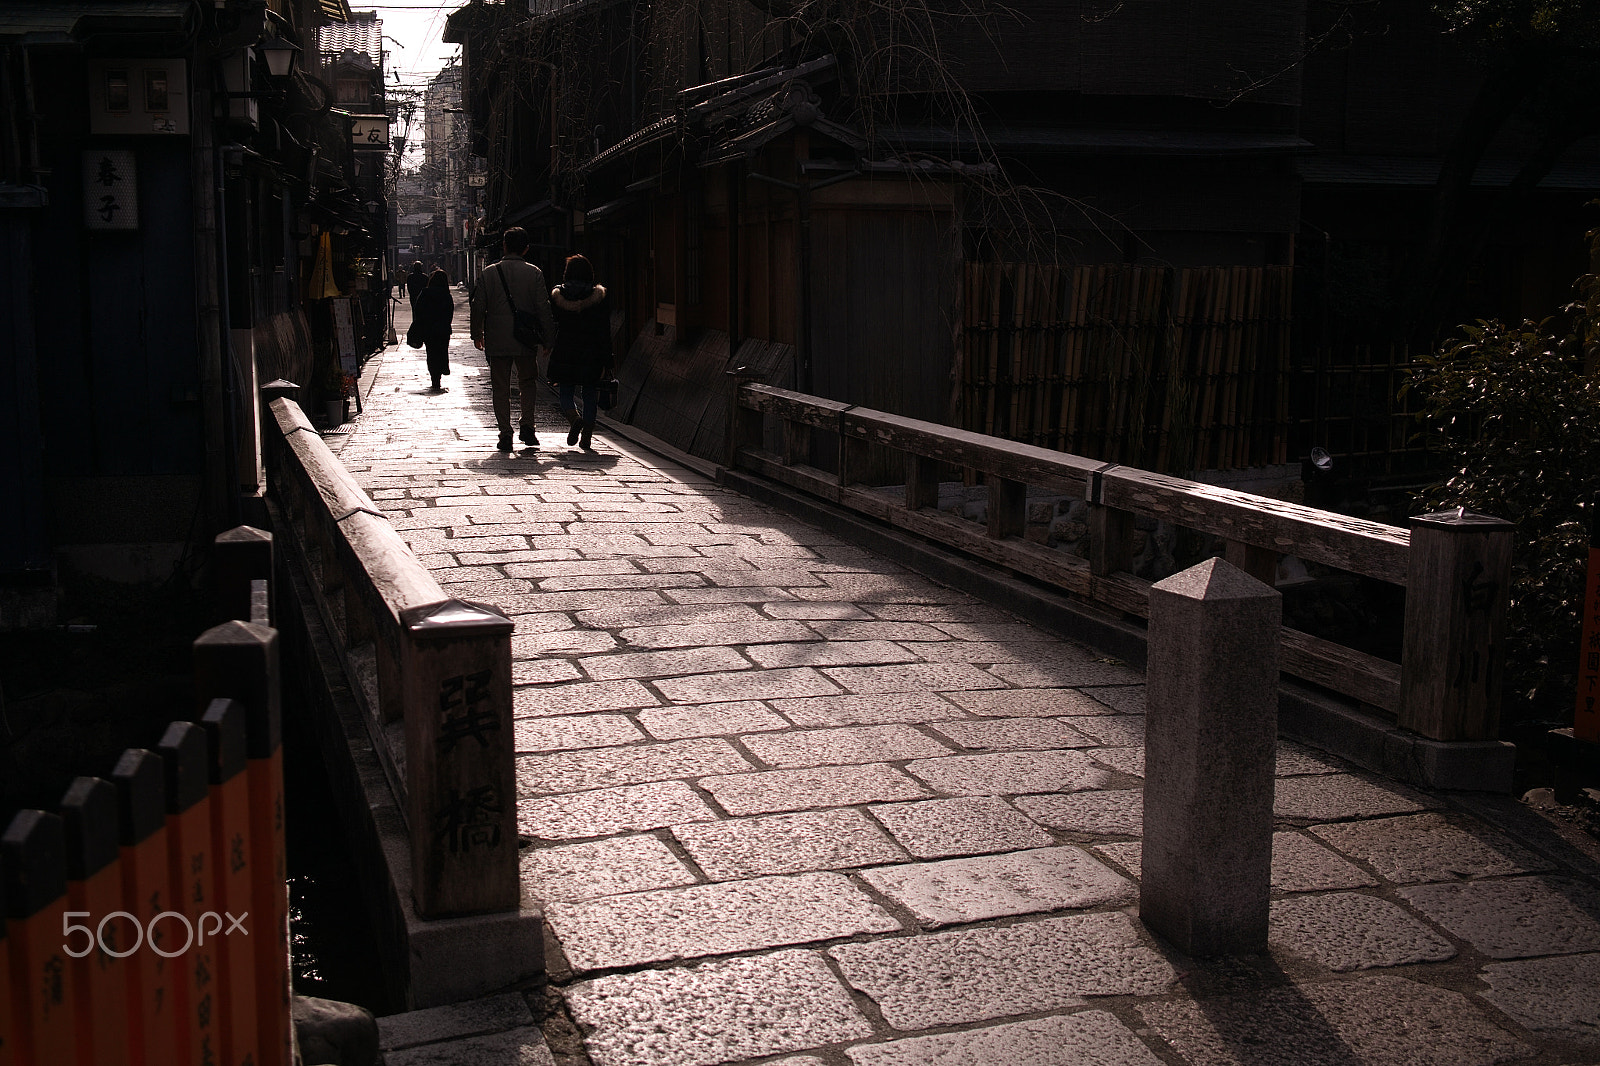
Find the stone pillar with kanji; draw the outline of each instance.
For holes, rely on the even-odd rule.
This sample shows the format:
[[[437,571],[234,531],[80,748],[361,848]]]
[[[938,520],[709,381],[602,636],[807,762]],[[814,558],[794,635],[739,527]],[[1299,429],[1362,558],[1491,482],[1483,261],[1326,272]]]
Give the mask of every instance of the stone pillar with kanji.
[[[457,600],[402,611],[402,682],[406,745],[407,808],[411,841],[413,895],[419,916],[426,919],[518,909],[520,900],[511,687],[510,620],[493,607]]]

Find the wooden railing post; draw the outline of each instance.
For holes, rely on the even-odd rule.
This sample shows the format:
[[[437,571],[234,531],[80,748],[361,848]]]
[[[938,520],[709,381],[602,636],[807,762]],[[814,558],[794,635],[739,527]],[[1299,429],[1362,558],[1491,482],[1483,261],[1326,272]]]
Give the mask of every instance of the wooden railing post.
[[[988,537],[995,539],[1002,539],[1009,536],[1022,536],[1026,529],[1026,483],[1012,480],[990,473],[988,477],[988,494],[987,515]]]
[[[1224,557],[1227,561],[1270,587],[1276,585],[1279,552],[1234,540],[1226,540],[1224,550]]]
[[[1108,464],[1091,474],[1086,494],[1089,504],[1088,533],[1089,545],[1088,558],[1091,574],[1100,577],[1131,570],[1133,553],[1132,545],[1135,517],[1131,512],[1102,503],[1104,487],[1103,474],[1117,464]]]
[[[1513,525],[1507,521],[1458,509],[1413,517],[1409,552],[1399,719],[1400,726],[1436,740],[1492,740],[1497,738],[1502,680],[1506,656],[1506,623],[1509,600]]]
[[[193,643],[197,709],[203,713],[217,698],[237,700],[244,708],[246,769],[249,810],[246,857],[253,917],[249,927],[254,953],[254,991],[261,1066],[287,1066],[292,1061],[288,911],[285,840],[279,650],[277,630],[247,622],[231,621],[208,630]]]
[[[74,975],[63,947],[63,921],[67,906],[64,827],[61,817],[41,810],[19,810],[0,837],[0,872],[4,875],[3,894],[13,978],[13,1013],[14,1061],[20,1064],[76,1062]]]
[[[70,785],[59,806],[65,827],[69,906],[82,917],[80,923],[95,935],[77,934],[72,938],[73,964],[77,1015],[93,1022],[79,1027],[80,1062],[120,1066],[132,1061],[129,1033],[130,960],[122,955],[119,937],[131,931],[125,919],[105,920],[116,912],[127,910],[119,861],[117,792],[114,785],[97,777],[79,776]]]
[[[905,507],[913,511],[926,507],[937,509],[939,500],[939,464],[937,460],[914,453],[906,453],[907,480],[906,484]]]
[[[1088,525],[1090,570],[1092,574],[1099,577],[1130,570],[1132,566],[1132,539],[1135,517],[1131,512],[1101,504],[1090,504]]]
[[[517,909],[520,899],[511,688],[510,620],[492,607],[450,599],[435,605],[408,609],[401,614],[408,817],[412,852],[412,889],[419,916],[425,919]]]
[[[271,408],[272,401],[285,398],[298,403],[300,387],[295,383],[280,378],[267,383],[259,388],[261,411],[263,466],[266,473],[269,491],[277,491],[274,475],[281,464],[283,441]]]
[[[266,617],[256,619],[253,615],[257,608],[254,581],[270,582],[273,571],[273,533],[246,525],[241,525],[217,535],[214,541],[212,562],[218,615],[219,620],[259,621],[263,624],[271,624],[270,601],[266,605]]]
[[[737,466],[738,450],[743,447],[760,447],[763,437],[762,413],[745,408],[740,404],[740,391],[745,385],[757,380],[758,376],[749,367],[738,367],[725,372],[728,385],[728,408],[725,432],[724,467],[732,469]]]
[[[811,438],[812,426],[786,417],[783,422],[783,461],[785,465],[793,465],[798,462],[809,465],[811,461]]]

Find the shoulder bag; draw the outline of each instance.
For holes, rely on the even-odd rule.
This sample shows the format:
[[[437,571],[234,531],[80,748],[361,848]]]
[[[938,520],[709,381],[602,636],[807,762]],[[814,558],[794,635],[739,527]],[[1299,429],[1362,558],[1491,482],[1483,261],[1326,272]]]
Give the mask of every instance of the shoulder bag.
[[[538,317],[535,313],[517,309],[501,266],[496,263],[496,271],[513,314],[513,336],[517,342],[527,348],[532,349],[544,343],[542,327]]]

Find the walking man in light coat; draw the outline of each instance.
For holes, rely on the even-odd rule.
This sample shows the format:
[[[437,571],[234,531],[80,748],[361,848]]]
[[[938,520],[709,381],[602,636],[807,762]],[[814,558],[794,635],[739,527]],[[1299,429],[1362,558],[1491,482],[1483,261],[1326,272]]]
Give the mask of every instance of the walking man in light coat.
[[[538,376],[538,347],[528,347],[518,341],[513,330],[515,311],[533,312],[539,320],[546,349],[555,334],[549,303],[549,290],[539,268],[525,260],[529,239],[522,227],[509,228],[503,235],[503,257],[481,273],[471,298],[470,331],[475,347],[485,352],[490,371],[494,413],[499,431],[498,450],[511,451],[510,386],[512,371],[516,371],[520,396],[520,441],[531,447],[537,447],[534,416]]]

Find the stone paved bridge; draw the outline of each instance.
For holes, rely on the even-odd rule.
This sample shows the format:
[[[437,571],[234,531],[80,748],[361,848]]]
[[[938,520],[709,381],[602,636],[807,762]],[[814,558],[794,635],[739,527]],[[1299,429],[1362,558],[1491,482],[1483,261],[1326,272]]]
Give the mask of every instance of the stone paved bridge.
[[[1289,743],[1279,747],[1271,957],[1201,964],[1155,942],[1137,921],[1144,691],[1140,673],[740,496],[602,429],[588,455],[557,439],[553,412],[536,451],[497,454],[483,361],[458,332],[448,393],[429,394],[420,351],[390,349],[371,383],[367,411],[342,445],[342,458],[452,595],[496,603],[514,619],[516,745],[525,892],[543,903],[551,932],[549,988],[385,1020],[389,1062],[649,1064],[783,1062],[792,1066],[1028,1063],[1544,1064],[1600,1062],[1600,866],[1573,836],[1506,800],[1414,792]]]

